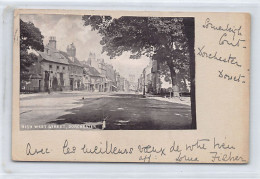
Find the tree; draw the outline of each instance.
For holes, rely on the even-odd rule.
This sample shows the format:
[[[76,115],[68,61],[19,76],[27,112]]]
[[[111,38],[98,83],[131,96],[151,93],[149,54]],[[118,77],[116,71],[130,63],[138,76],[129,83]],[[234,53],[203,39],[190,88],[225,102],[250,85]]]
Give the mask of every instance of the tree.
[[[131,17],[125,16],[118,18],[113,18],[109,16],[94,16],[86,15],[82,17],[85,26],[91,26],[93,30],[97,30],[100,35],[102,36],[101,45],[103,45],[103,51],[111,58],[122,55],[123,52],[128,51],[132,52],[130,58],[137,59],[144,55],[145,55],[158,62],[162,66],[166,66],[169,68],[162,70],[163,75],[169,76],[173,87],[178,87],[177,73],[181,72],[188,81],[189,79],[189,59],[188,40],[185,34],[184,18],[158,17]],[[177,89],[174,95],[178,96],[179,94]]]
[[[153,60],[157,60],[161,68],[160,71],[168,81],[171,81],[173,87],[186,86],[182,83],[189,81],[191,85],[191,90],[192,128],[196,129],[195,102],[195,65],[194,58],[195,60],[194,49],[194,18],[183,18],[161,17],[131,17],[123,16],[119,18],[113,18],[110,16],[94,16],[86,15],[82,17],[85,26],[91,26],[92,30],[96,30],[101,35],[102,39],[100,43],[103,47],[103,51],[111,58],[122,55],[123,52],[128,51],[132,52],[130,58],[137,59],[144,55],[148,56]],[[179,95],[177,90],[174,95],[177,96]]]
[[[24,81],[28,80],[28,73],[29,69],[28,68],[37,60],[37,56],[33,53],[29,53],[29,50],[33,50],[42,51],[44,50],[43,40],[44,36],[43,36],[38,28],[34,26],[34,24],[30,22],[25,22],[22,20],[20,20],[20,72],[21,82]]]

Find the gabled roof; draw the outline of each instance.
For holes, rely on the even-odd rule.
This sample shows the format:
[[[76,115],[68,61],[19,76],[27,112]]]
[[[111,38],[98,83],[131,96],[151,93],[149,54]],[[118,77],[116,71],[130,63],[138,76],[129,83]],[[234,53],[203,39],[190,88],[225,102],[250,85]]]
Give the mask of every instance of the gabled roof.
[[[44,52],[36,51],[44,60],[56,63],[64,64],[68,65],[69,63],[68,59],[61,54],[60,52],[55,49],[52,48],[48,46],[45,46],[45,48]]]
[[[90,67],[90,72],[92,76],[100,76],[101,77],[102,76],[94,67]]]
[[[89,65],[85,64],[81,65],[84,67],[84,71],[87,72],[85,73],[91,76],[102,77],[102,76],[98,71],[97,69]]]
[[[82,67],[82,65],[76,57],[74,58],[74,62],[72,61],[67,53],[62,51],[59,51],[68,61],[70,65],[74,65],[77,66]]]

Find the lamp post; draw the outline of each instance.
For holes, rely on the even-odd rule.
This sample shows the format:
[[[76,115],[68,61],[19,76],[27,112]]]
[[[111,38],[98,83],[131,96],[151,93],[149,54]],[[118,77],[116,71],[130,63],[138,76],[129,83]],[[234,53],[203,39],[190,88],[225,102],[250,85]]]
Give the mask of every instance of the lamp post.
[[[146,94],[145,93],[145,73],[146,73],[144,68],[143,73],[143,87],[144,85],[143,92],[143,93],[144,98]]]

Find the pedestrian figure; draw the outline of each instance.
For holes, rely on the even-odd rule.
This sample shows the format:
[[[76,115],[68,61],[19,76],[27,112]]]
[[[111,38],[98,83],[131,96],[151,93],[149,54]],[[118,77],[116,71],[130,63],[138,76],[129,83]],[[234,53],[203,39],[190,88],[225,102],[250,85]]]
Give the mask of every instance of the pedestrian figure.
[[[104,119],[102,123],[102,129],[103,131],[106,127],[106,119]]]
[[[180,101],[183,101],[181,92],[179,96]]]

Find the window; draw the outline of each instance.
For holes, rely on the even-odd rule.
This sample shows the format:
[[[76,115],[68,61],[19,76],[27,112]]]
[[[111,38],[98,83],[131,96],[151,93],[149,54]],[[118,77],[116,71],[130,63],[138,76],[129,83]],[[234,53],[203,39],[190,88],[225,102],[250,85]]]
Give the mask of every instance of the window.
[[[57,71],[59,68],[59,66],[57,66]]]
[[[52,65],[49,65],[49,68],[52,68]]]
[[[65,70],[65,67],[63,67],[63,70]]]

